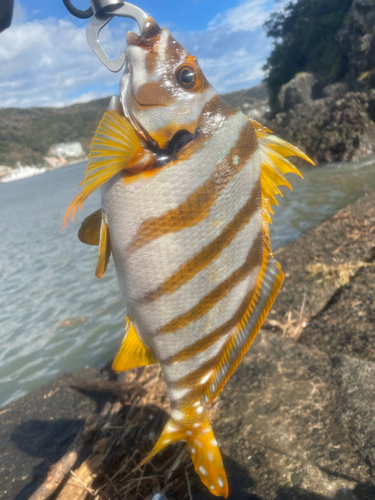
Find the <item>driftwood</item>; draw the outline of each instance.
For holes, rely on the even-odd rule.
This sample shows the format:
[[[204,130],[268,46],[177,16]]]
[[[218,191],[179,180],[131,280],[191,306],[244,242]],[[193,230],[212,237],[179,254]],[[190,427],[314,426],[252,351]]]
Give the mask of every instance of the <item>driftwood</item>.
[[[88,419],[83,427],[76,436],[67,453],[56,463],[51,466],[46,479],[43,483],[34,493],[28,500],[46,500],[61,484],[74,465],[77,459],[79,454],[88,438],[96,428],[97,420],[93,421],[93,419]]]
[[[122,402],[132,402],[135,398],[139,397],[143,397],[147,394],[147,390],[138,383],[136,382],[130,384],[117,381],[101,380],[102,381],[84,382],[71,384],[71,388],[72,387],[78,390],[101,392],[111,393]]]
[[[28,500],[47,500],[63,483],[70,473],[71,476],[60,492],[56,500],[83,500],[87,494],[105,455],[102,449],[103,442],[94,444],[93,453],[75,472],[71,472],[85,443],[90,440],[95,432],[111,422],[122,408],[122,402],[133,402],[136,398],[143,397],[148,391],[138,383],[126,384],[115,381],[101,381],[97,382],[84,382],[71,385],[78,390],[108,392],[114,394],[120,401],[105,404],[99,416],[88,418],[83,427],[78,433],[67,452],[58,462],[51,466],[46,479]]]
[[[73,472],[71,470],[71,476],[59,494],[56,500],[85,500],[88,492],[92,494],[95,491],[90,488],[96,476],[96,474],[103,460],[103,454],[97,454],[83,462],[79,468]]]

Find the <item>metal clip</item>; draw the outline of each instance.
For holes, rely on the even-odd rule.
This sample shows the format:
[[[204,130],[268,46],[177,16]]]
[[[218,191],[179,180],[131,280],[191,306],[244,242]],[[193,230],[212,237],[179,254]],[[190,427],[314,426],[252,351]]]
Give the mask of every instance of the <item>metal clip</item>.
[[[130,18],[134,20],[138,23],[141,32],[144,21],[148,15],[141,9],[127,2],[115,0],[90,0],[94,15],[87,28],[86,37],[90,46],[101,62],[112,72],[119,72],[125,63],[125,52],[121,52],[120,56],[115,60],[110,59],[100,44],[99,39],[99,34],[102,29],[114,16]]]

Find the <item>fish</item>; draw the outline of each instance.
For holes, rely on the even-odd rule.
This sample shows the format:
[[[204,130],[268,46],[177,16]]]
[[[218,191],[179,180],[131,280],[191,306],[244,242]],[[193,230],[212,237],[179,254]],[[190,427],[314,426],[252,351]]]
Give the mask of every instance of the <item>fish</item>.
[[[101,187],[101,208],[85,219],[77,235],[82,242],[98,246],[97,277],[102,278],[112,254],[120,290],[127,309],[125,336],[113,363],[113,369],[118,372],[159,362],[166,382],[170,401],[170,417],[154,447],[143,461],[142,466],[171,443],[185,441],[197,473],[212,495],[228,497],[228,483],[221,455],[205,410],[217,397],[255,338],[280,289],[283,279],[281,267],[272,254],[269,229],[277,195],[282,195],[279,186],[291,186],[284,174],[301,174],[288,158],[294,156],[313,163],[302,151],[273,135],[271,131],[223,100],[206,79],[196,58],[187,52],[165,28],[160,28],[153,18],[147,18],[140,34],[127,33],[126,64],[118,96],[114,96],[98,127],[93,139],[81,191],[68,207],[64,220],[64,226],[70,214],[72,218],[88,196]]]

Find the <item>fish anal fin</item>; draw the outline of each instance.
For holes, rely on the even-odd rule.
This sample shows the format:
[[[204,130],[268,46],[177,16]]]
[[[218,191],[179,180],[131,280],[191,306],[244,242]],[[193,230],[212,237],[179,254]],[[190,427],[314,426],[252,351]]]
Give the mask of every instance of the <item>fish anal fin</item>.
[[[197,419],[187,421],[170,418],[160,436],[154,447],[147,457],[141,462],[140,466],[144,465],[167,446],[178,441],[186,441],[188,451],[192,459],[195,470],[203,483],[213,495],[228,497],[228,483],[221,455],[212,429],[207,417],[203,411]]]
[[[115,358],[112,367],[113,370],[118,373],[136,367],[149,365],[157,362],[156,358],[150,349],[145,346],[139,338],[131,321],[127,317],[127,324],[125,336],[121,345],[120,349]]]
[[[98,255],[98,259],[95,274],[97,278],[102,278],[107,268],[108,263],[111,252],[111,248],[109,232],[109,228],[107,222],[106,222],[104,213],[102,213],[101,220],[100,233]]]
[[[84,219],[78,232],[78,237],[81,242],[90,245],[94,245],[99,246],[100,238],[100,233],[102,221],[102,211],[103,210],[99,209]]]
[[[265,240],[264,254],[262,264],[252,298],[243,317],[235,329],[223,350],[223,353],[210,378],[207,383],[204,395],[204,402],[210,404],[215,399],[226,383],[240,362],[258,333],[278,293],[282,284],[284,276],[281,270],[280,264],[273,258]]]

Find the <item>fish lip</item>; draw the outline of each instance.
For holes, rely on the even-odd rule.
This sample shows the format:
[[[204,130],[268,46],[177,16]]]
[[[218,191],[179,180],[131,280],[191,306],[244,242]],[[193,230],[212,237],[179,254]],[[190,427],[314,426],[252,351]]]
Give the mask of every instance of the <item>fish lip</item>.
[[[160,27],[153,18],[149,16],[144,20],[140,36],[133,32],[128,32],[126,36],[126,40],[128,45],[135,45],[146,49],[151,48],[158,39],[159,34],[160,36],[161,29]]]

